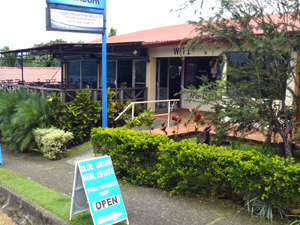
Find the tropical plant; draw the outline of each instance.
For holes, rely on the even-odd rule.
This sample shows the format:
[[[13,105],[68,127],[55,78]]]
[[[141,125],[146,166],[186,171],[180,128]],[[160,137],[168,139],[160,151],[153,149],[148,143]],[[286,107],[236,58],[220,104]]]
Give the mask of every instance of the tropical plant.
[[[149,110],[145,110],[141,113],[139,113],[137,117],[132,118],[128,119],[125,119],[126,124],[124,125],[131,128],[140,127],[143,125],[147,126],[149,130],[150,134],[151,133],[155,126],[154,120],[155,122],[156,118],[154,118],[155,114],[154,111],[153,113],[151,107]]]
[[[34,140],[33,131],[34,129],[40,127],[46,127],[50,125],[50,121],[51,109],[49,108],[48,101],[47,97],[42,94],[36,92],[20,91],[16,90],[16,91],[9,92],[5,92],[7,99],[5,100],[1,98],[0,105],[0,112],[4,111],[5,105],[9,109],[8,112],[1,114],[0,119],[1,124],[0,126],[2,138],[4,142],[8,144],[10,149],[19,152],[28,151],[32,150],[37,146]]]
[[[188,101],[198,101],[199,107],[204,104],[212,104],[215,113],[213,121],[220,121],[214,125],[222,128],[223,133],[247,134],[268,129],[279,136],[283,140],[287,158],[292,159],[291,143],[293,139],[293,130],[299,125],[300,121],[294,119],[299,116],[300,94],[297,66],[299,61],[296,57],[296,52],[299,51],[300,35],[299,19],[300,5],[299,0],[264,0],[260,1],[254,0],[241,1],[219,0],[219,7],[211,7],[212,12],[210,17],[204,21],[203,16],[199,22],[190,22],[196,26],[195,30],[198,34],[193,39],[188,41],[186,48],[190,50],[197,48],[207,53],[209,45],[214,53],[215,49],[221,52],[220,59],[222,68],[227,64],[227,80],[219,80],[213,83],[209,83],[207,78],[203,77],[204,85],[196,89],[192,87],[183,90],[182,94],[187,92],[199,98],[191,99]],[[201,3],[203,8],[207,2],[203,0],[190,0],[187,4]]]
[[[1,52],[7,51],[11,50],[9,48],[9,46],[4,46],[4,47],[0,49],[0,55],[1,57],[0,66],[11,67],[15,67],[16,65],[17,59],[15,58],[17,58],[15,53],[13,53],[1,54]]]
[[[115,118],[122,112],[124,108],[124,104],[123,104],[118,101],[114,101],[113,98],[113,96],[117,93],[109,88],[111,87],[108,87],[107,90],[107,104],[108,122],[108,126],[111,127],[115,127],[124,125],[124,117],[122,117],[117,121],[115,121]]]
[[[154,121],[157,119],[153,116],[157,115],[153,112],[152,111],[151,107],[149,110],[144,110],[141,114],[140,112],[139,117],[143,125],[144,123],[148,128],[150,133],[151,133],[155,126]]]
[[[41,52],[36,52],[32,55],[35,56],[34,61],[33,59],[33,64],[37,67],[56,67],[56,60],[51,57],[50,55],[44,54]],[[34,47],[40,47],[48,45],[52,45],[56,43],[68,43],[62,39],[54,39],[56,40],[52,40],[46,43],[43,42],[39,44],[34,44],[33,48]]]
[[[172,133],[177,135],[175,136],[178,136],[179,130],[179,126],[182,120],[182,118],[178,116],[176,116],[172,114],[171,117],[172,123],[173,121],[174,128],[172,132],[174,132]]]
[[[63,102],[59,102],[59,95],[50,96],[49,99],[51,106],[54,110],[54,112],[52,115],[55,121],[55,126],[63,130],[72,132],[74,136],[73,144],[76,145],[82,143],[89,137],[91,129],[96,126],[100,126],[101,120],[101,102],[91,100],[91,90],[82,90],[80,91],[76,91],[76,98],[68,104]]]
[[[117,35],[117,29],[115,29],[112,27],[111,26],[110,31],[108,37],[115,36]]]
[[[125,124],[124,126],[131,128],[139,127],[142,126],[142,123],[139,117],[135,117],[130,119],[125,119]]]
[[[250,215],[257,215],[262,218],[265,219],[267,219],[271,221],[273,220],[274,214],[278,213],[281,217],[282,219],[286,214],[285,212],[281,207],[273,205],[271,201],[268,200],[270,199],[262,199],[259,197],[250,198],[249,196],[245,197],[245,198],[247,209],[248,212],[252,214]]]

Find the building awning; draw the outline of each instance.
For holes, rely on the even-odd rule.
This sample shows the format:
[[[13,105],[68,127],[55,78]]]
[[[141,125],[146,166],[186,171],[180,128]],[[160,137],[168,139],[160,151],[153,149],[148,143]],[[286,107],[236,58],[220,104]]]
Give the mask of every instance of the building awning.
[[[16,54],[16,56],[20,54],[25,58],[28,57],[40,56],[46,54],[51,55],[55,58],[63,57],[65,59],[83,56],[86,58],[101,58],[102,52],[102,43],[54,43],[56,44],[42,46],[40,47],[35,47],[23,49],[12,50],[0,52],[0,55],[11,54]],[[123,42],[121,43],[111,43],[107,44],[107,55],[108,59],[113,58],[137,58],[141,57],[142,58],[146,57],[146,49],[141,47],[142,42]]]

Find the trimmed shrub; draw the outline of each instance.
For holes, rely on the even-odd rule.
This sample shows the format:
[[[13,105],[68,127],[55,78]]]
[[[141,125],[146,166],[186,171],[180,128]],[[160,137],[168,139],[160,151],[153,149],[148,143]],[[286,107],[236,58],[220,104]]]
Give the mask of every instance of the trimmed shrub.
[[[136,184],[148,186],[155,186],[156,182],[150,174],[155,171],[160,153],[157,148],[160,144],[168,141],[168,137],[160,134],[150,134],[145,131],[137,131],[126,128],[96,128],[92,130],[91,137],[91,141],[93,145],[95,154],[110,155],[114,163],[114,167],[117,175],[124,178],[124,181]]]
[[[97,128],[92,131],[92,143],[96,154],[100,154],[111,155],[116,173],[126,181],[135,184],[149,186],[157,186],[163,189],[170,190],[172,194],[184,193],[187,194],[194,194],[209,193],[217,197],[225,197],[230,198],[234,195],[241,199],[250,199],[259,198],[275,207],[296,207],[300,205],[300,165],[279,156],[270,157],[254,151],[245,151],[233,150],[223,147],[219,147],[203,144],[198,144],[189,140],[185,140],[180,143],[170,140],[166,136],[159,134],[151,134],[144,132],[136,131],[124,128],[118,128],[114,129],[110,128]]]
[[[53,128],[39,128],[35,129],[33,133],[34,133],[35,140],[38,146],[38,147],[43,154],[45,158],[52,159],[57,159],[61,158],[66,155],[67,149],[67,143],[71,141],[74,138],[72,133],[70,132],[66,132],[57,128],[51,127]]]
[[[171,193],[199,193],[203,189],[209,190],[218,195],[229,197],[233,193],[238,194],[244,197],[248,196],[261,198],[262,200],[267,199],[275,206],[296,206],[300,204],[300,165],[279,156],[270,157],[259,153],[255,151],[246,152],[237,150],[229,150],[225,148],[198,144],[186,140],[180,143],[171,141],[160,146],[159,149],[162,153],[159,158],[158,168],[155,174],[159,178],[158,181],[160,187],[171,190]]]

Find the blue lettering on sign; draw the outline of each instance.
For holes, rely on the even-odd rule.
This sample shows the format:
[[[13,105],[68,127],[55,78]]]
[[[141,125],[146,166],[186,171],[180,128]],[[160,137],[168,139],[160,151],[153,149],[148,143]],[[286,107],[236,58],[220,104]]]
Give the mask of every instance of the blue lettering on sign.
[[[100,9],[104,9],[105,5],[105,0],[47,0],[47,3],[52,4],[58,4],[69,5],[73,6],[84,7]]]
[[[96,158],[78,162],[79,169],[81,176],[83,184],[89,204],[94,224],[101,225],[108,225],[120,221],[127,220],[127,215],[120,191],[117,181],[112,161],[109,155],[102,157]]]

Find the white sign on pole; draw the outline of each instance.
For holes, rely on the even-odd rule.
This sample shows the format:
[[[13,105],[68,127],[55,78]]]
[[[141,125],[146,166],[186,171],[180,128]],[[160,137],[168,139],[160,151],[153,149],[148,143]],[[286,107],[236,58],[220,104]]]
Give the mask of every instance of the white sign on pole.
[[[75,167],[75,173],[71,207],[70,216],[70,221],[73,215],[78,214],[85,211],[90,210],[93,219],[94,225],[105,225],[114,224],[121,221],[126,220],[128,225],[129,224],[124,204],[122,199],[110,156],[107,156],[76,162]]]
[[[91,13],[78,11],[58,9],[56,8],[47,8],[46,26],[46,30],[67,31],[75,32],[94,33],[102,34],[104,31],[104,15],[101,13]]]

